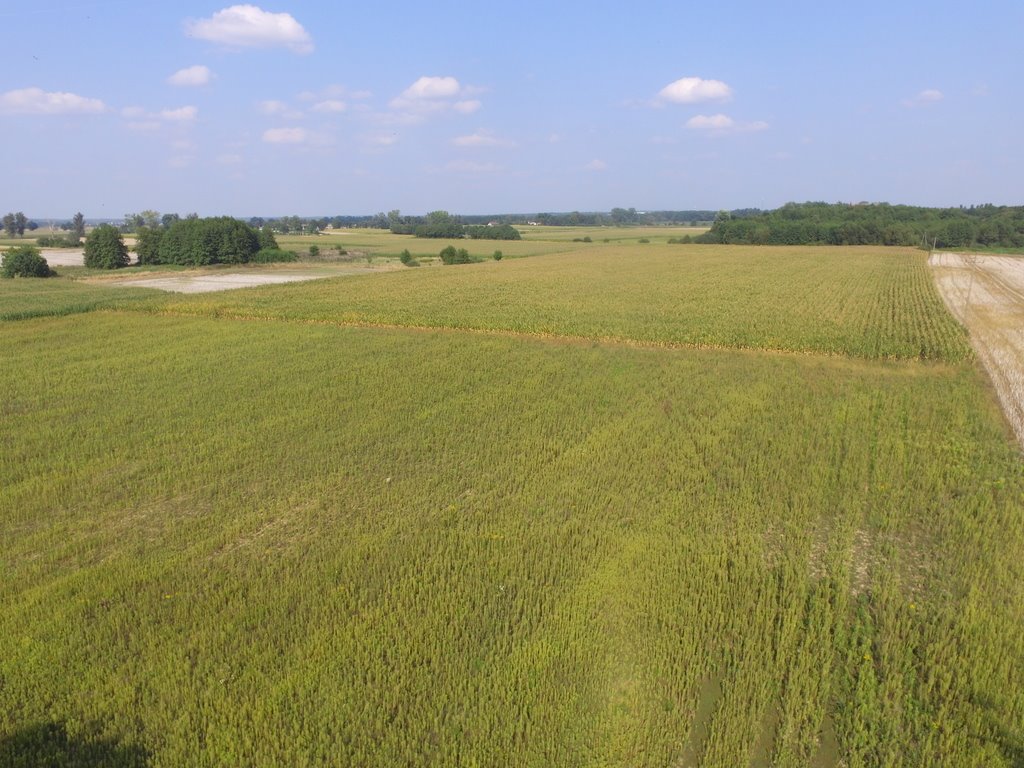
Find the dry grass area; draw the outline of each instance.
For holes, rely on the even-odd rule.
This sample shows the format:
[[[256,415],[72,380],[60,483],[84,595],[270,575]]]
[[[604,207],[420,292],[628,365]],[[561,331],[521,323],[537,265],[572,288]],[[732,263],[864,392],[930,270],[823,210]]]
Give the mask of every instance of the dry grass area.
[[[1004,411],[1020,443],[1024,447],[1024,258],[1014,256],[935,253],[930,260],[941,293],[951,311],[969,330],[972,344],[991,377]]]

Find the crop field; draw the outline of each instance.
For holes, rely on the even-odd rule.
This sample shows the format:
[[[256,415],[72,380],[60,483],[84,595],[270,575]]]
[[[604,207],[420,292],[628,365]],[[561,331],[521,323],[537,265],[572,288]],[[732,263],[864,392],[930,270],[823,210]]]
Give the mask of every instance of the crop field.
[[[1016,766],[1024,759],[1024,465],[995,397],[930,279],[924,253],[894,249],[779,249],[595,244],[529,259],[416,269],[190,297],[120,297],[77,314],[4,321],[0,393],[0,764],[480,766]],[[0,283],[0,308],[14,294]]]
[[[945,311],[922,254],[918,251],[880,248],[760,249],[724,246],[584,246],[545,258],[483,263],[462,269],[403,270],[383,277],[367,276],[332,282],[181,300],[161,305],[161,311],[185,314],[316,321],[349,324],[467,329],[641,343],[655,345],[789,350],[873,358],[963,359],[969,352],[962,329]]]

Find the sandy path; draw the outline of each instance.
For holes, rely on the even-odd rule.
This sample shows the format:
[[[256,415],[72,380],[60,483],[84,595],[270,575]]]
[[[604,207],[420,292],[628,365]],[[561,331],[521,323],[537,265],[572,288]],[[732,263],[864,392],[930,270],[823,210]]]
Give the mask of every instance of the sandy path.
[[[116,281],[117,286],[154,288],[166,291],[185,293],[198,293],[320,279],[349,273],[328,274],[313,272],[285,274],[247,272],[243,273],[186,275],[123,280]],[[352,270],[350,274],[356,274],[358,270]]]
[[[973,346],[992,379],[1003,409],[1020,443],[1024,448],[1024,258],[1012,256],[933,253],[929,261],[935,275],[938,287],[947,305],[960,322],[968,328]]]

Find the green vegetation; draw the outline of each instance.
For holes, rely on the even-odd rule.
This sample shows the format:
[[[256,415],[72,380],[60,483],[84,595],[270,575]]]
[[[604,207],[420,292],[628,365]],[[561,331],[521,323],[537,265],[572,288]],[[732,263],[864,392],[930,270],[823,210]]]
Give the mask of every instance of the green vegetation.
[[[1015,766],[1024,758],[1024,475],[1021,458],[963,338],[935,293],[920,251],[635,245],[630,246],[596,244],[543,258],[413,270],[188,297],[131,298],[75,318],[47,317],[5,323],[0,412],[0,764],[91,759],[108,765],[547,765]],[[23,288],[114,290],[53,279],[0,283],[0,307]],[[33,299],[57,305],[67,297],[56,291]]]
[[[27,245],[11,248],[4,252],[0,265],[0,273],[4,278],[29,277],[45,278],[53,274],[46,260],[41,256],[38,248]]]
[[[91,231],[86,238],[84,250],[84,262],[86,267],[92,269],[115,269],[127,266],[131,261],[119,230],[111,225],[100,225]]]
[[[0,321],[5,321],[54,315],[58,316],[76,314],[112,307],[126,307],[141,301],[164,299],[166,295],[155,290],[91,284],[59,278],[44,280],[6,280],[0,283]]]
[[[970,355],[964,332],[946,312],[932,282],[924,254],[916,250],[819,248],[789,249],[695,246],[640,246],[594,245],[565,254],[497,263],[489,261],[465,269],[405,271],[220,294],[175,297],[160,309],[191,315],[250,317],[373,325],[454,328],[562,336],[653,345],[789,350],[871,358],[911,358],[961,360]]]
[[[82,246],[79,238],[73,234],[68,235],[44,235],[36,238],[36,245],[39,247],[65,248],[76,248]]]
[[[463,248],[456,249],[454,245],[448,245],[440,252],[439,257],[442,263],[446,265],[465,264],[472,263],[477,260],[471,257],[467,249]]]
[[[269,247],[262,248],[249,260],[253,263],[261,264],[270,263],[275,263],[294,262],[298,260],[297,254],[293,251]]]
[[[201,218],[189,218],[178,220],[165,229],[150,229],[153,234],[159,233],[157,246],[147,263],[177,264],[182,265],[239,264],[250,262],[261,249],[260,235],[250,226],[231,217]]]
[[[713,243],[790,245],[894,245],[963,248],[978,246],[1024,247],[1024,208],[987,205],[969,208],[940,209],[884,204],[831,205],[823,203],[790,204],[776,210],[738,216],[726,213],[720,214],[709,231],[698,238],[696,242]]]

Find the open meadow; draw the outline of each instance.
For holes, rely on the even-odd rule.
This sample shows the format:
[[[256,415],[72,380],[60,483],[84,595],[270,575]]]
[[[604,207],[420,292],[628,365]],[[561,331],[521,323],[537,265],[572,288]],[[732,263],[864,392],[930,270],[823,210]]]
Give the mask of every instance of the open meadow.
[[[1016,766],[1024,763],[1024,472],[1019,448],[962,329],[941,301],[922,251],[888,248],[772,248],[533,240],[465,244],[483,257],[496,248],[526,258],[406,269],[187,297],[70,279],[0,281],[0,393],[0,764],[150,765],[783,766]],[[446,243],[360,232],[330,236],[382,257],[408,248],[434,254]]]

